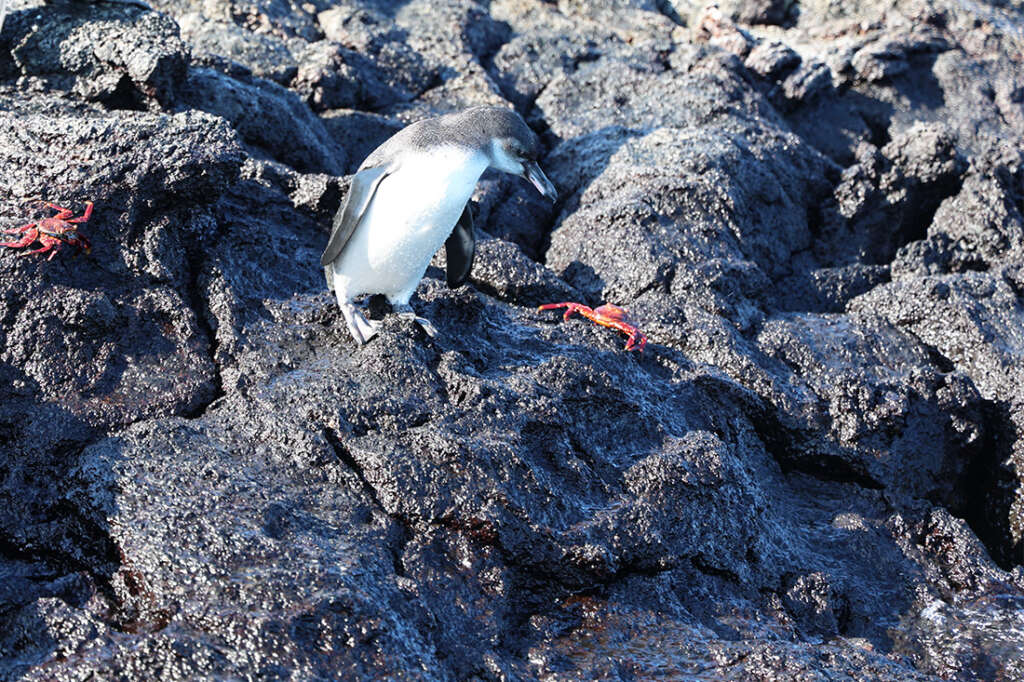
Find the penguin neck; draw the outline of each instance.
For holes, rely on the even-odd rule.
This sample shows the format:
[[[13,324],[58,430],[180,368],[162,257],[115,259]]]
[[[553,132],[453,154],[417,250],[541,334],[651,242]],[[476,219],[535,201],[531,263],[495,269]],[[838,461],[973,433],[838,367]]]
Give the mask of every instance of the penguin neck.
[[[490,159],[483,151],[452,145],[444,145],[432,149],[425,153],[418,154],[416,159],[411,160],[411,165],[417,166],[417,174],[423,178],[425,190],[428,187],[446,197],[448,201],[461,202],[460,209],[471,196],[482,174],[490,166]]]
[[[490,165],[490,157],[481,150],[451,145],[436,148],[430,155],[430,164],[435,168],[437,173],[446,178],[452,183],[458,185],[470,184],[474,187],[483,173]]]

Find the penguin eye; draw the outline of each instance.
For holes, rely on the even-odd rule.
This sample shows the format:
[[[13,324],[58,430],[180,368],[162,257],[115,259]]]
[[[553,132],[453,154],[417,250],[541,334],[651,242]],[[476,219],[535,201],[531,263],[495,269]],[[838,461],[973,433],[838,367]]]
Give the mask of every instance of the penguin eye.
[[[511,156],[518,159],[525,159],[527,156],[525,148],[517,141],[515,139],[507,141],[506,148]]]

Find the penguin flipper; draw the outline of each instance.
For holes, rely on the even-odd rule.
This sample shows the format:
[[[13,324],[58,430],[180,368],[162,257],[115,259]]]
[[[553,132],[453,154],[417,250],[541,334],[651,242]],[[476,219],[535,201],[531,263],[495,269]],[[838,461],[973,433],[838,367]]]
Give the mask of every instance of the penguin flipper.
[[[388,166],[377,166],[358,171],[353,177],[345,201],[335,216],[329,242],[321,258],[321,265],[326,267],[338,257],[351,237],[370,203],[379,184],[393,170]]]
[[[466,282],[470,273],[475,251],[475,237],[470,206],[468,202],[461,216],[454,228],[452,233],[445,243],[447,267],[446,272],[446,277],[449,288],[455,288]]]

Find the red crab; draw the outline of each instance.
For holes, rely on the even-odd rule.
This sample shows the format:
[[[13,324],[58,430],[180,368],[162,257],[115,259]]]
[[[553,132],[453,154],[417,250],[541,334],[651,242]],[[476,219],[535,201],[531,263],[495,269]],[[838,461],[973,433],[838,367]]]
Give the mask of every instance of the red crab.
[[[66,243],[83,250],[87,253],[91,253],[91,244],[85,236],[79,233],[77,225],[88,221],[93,211],[93,202],[89,201],[82,216],[72,219],[74,211],[43,201],[44,205],[59,212],[55,215],[22,227],[3,231],[9,235],[22,235],[20,240],[9,242],[0,242],[0,246],[12,248],[25,248],[37,241],[41,244],[40,248],[18,254],[20,256],[50,252],[48,260],[52,259]]]
[[[538,307],[538,311],[561,308],[568,308],[562,318],[567,321],[574,311],[600,325],[616,329],[630,335],[624,350],[633,350],[642,351],[646,344],[646,336],[627,318],[627,311],[616,305],[609,303],[599,306],[596,310],[582,304],[570,302],[543,304]]]

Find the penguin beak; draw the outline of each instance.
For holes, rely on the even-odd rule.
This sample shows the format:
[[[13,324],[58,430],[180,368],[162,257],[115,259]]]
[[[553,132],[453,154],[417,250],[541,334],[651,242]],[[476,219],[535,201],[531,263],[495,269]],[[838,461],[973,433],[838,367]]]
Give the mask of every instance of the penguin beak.
[[[521,175],[531,183],[538,191],[542,195],[548,198],[553,202],[557,200],[557,192],[554,186],[534,161],[523,161],[524,170]]]

